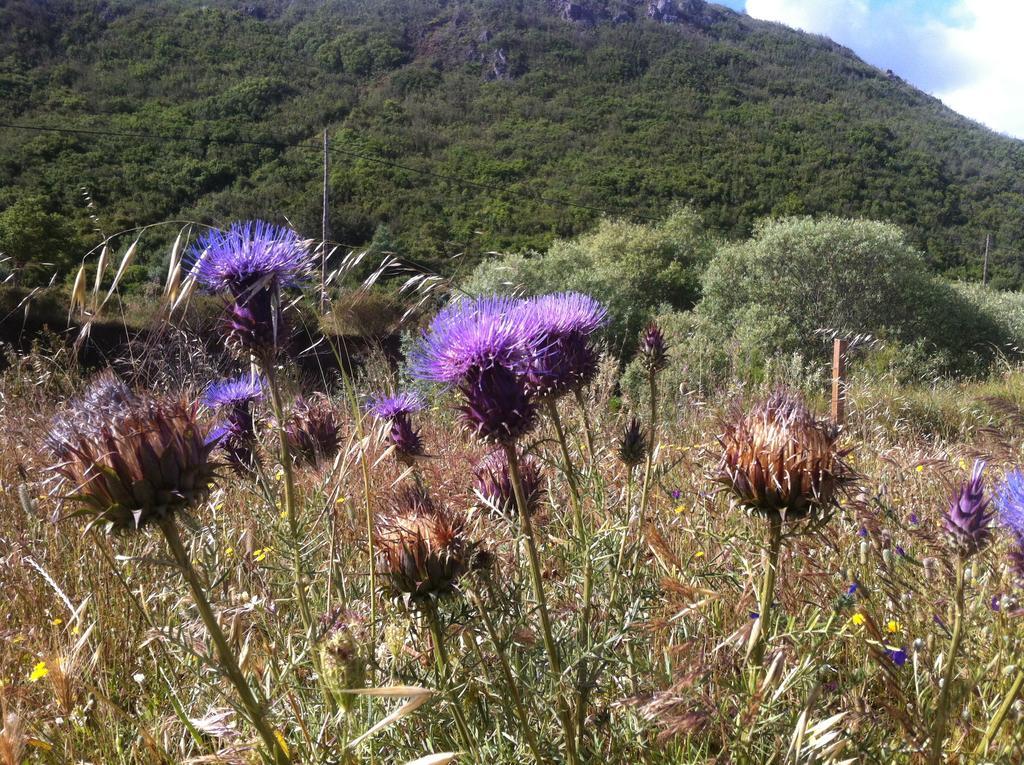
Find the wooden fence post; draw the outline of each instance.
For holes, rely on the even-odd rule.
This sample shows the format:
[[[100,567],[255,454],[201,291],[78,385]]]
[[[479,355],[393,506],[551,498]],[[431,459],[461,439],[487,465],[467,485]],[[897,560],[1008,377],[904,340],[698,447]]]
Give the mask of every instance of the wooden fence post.
[[[833,351],[832,380],[832,405],[831,414],[834,425],[841,426],[845,424],[846,404],[846,357],[848,342],[844,339],[835,339]]]

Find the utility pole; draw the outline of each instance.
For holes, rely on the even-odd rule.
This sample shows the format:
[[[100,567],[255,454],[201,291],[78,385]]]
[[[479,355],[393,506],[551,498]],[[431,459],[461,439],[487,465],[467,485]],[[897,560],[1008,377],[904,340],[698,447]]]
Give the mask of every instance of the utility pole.
[[[329,160],[328,131],[325,127],[323,134],[323,195],[322,218],[322,228],[320,282],[320,295],[321,313],[325,313],[328,305],[328,300],[326,286],[326,276],[327,242],[329,230],[328,216],[329,202],[329,189],[328,180]]]
[[[983,286],[987,284],[987,276],[989,257],[991,234],[987,233],[986,235],[984,257],[983,268]]]

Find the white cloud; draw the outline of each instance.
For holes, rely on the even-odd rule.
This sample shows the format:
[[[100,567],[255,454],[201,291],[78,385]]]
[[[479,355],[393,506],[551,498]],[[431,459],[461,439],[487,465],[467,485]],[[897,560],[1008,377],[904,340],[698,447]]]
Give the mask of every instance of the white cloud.
[[[946,41],[951,56],[967,65],[966,82],[939,89],[935,94],[954,109],[995,129],[1024,138],[1024,47],[1019,36],[1024,25],[1024,3],[1001,0],[963,0],[959,8],[964,12],[965,26],[947,28]]]
[[[1024,137],[1024,48],[1019,33],[1024,26],[1024,2],[1001,0],[959,0],[946,10],[944,19],[935,9],[928,13],[912,0],[746,0],[746,12],[753,17],[777,21],[810,32],[823,34],[850,48],[873,65],[892,70],[911,83],[939,97],[953,109],[992,128],[1019,137]]]

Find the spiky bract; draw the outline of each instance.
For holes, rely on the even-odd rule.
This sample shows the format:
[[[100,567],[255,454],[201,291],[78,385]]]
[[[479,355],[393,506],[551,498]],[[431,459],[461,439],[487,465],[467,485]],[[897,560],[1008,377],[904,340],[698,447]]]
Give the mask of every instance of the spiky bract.
[[[651,323],[642,334],[639,352],[644,367],[651,375],[665,368],[668,359],[667,348],[663,333],[658,325]]]
[[[621,462],[628,467],[632,468],[640,464],[645,459],[648,447],[648,435],[641,426],[639,421],[636,417],[632,417],[624,430],[619,442],[618,455]]]
[[[300,396],[294,404],[292,412],[285,425],[285,436],[293,458],[298,463],[316,464],[333,458],[339,450],[341,442],[341,427],[334,409],[329,400],[324,396],[319,394],[308,400]]]

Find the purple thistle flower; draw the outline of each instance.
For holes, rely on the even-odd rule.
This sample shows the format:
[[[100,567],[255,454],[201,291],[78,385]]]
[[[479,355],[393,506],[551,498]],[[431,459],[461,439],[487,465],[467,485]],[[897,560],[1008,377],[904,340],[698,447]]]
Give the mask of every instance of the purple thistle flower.
[[[858,583],[851,583],[847,590],[847,595],[852,596],[855,594],[858,588]]]
[[[908,520],[910,524],[915,525],[919,525],[919,517],[915,512],[910,513]]]
[[[395,448],[399,460],[406,464],[411,464],[413,458],[424,455],[422,441],[418,431],[413,427],[409,418],[411,414],[422,410],[425,404],[421,395],[416,392],[405,392],[395,395],[380,394],[372,398],[368,410],[372,415],[390,424],[389,438]]]
[[[299,285],[311,272],[312,264],[307,243],[293,231],[261,221],[234,223],[227,231],[210,231],[199,240],[191,252],[191,272],[199,283],[211,291],[229,293],[233,300],[224,319],[229,341],[242,349],[265,359],[276,350],[281,329],[280,290]]]
[[[425,403],[422,396],[417,392],[411,390],[394,395],[380,394],[372,398],[367,411],[379,419],[388,420],[393,420],[402,415],[406,416],[423,410]]]
[[[312,263],[307,242],[290,229],[257,220],[233,223],[227,231],[210,230],[198,240],[191,253],[191,272],[200,284],[214,292],[228,291],[238,301],[247,291],[275,290],[299,285],[311,273]]]
[[[671,497],[675,500],[680,500],[683,492],[679,489],[675,489],[670,492]]]
[[[253,405],[264,397],[264,381],[261,377],[243,375],[237,378],[213,382],[207,388],[203,401],[206,406],[226,412],[223,419],[216,425],[207,438],[207,444],[212,442],[226,455],[228,462],[239,475],[250,475],[259,464],[256,449],[256,438]]]
[[[535,297],[521,304],[521,310],[531,314],[531,323],[538,334],[534,345],[535,353],[527,373],[527,386],[530,394],[552,399],[587,386],[597,374],[598,355],[589,337],[605,323],[607,313],[605,308],[591,297],[580,293],[558,293]]]
[[[868,535],[868,531],[866,527],[865,526],[861,526],[858,531],[858,536],[862,538],[866,538]]]
[[[535,408],[528,395],[522,376],[528,369],[529,359],[535,356],[537,339],[536,318],[532,312],[521,310],[521,302],[498,296],[462,302],[443,311],[435,318],[412,359],[413,373],[421,379],[457,386],[465,398],[461,409],[463,424],[481,440],[509,445],[530,430],[535,420]]]
[[[1008,473],[996,492],[996,504],[999,510],[1000,521],[1010,532],[1016,544],[1009,554],[1011,564],[1019,579],[1024,580],[1024,474],[1019,469]]]
[[[262,377],[246,374],[239,377],[217,381],[209,384],[204,395],[203,402],[207,407],[218,409],[254,404],[262,399],[265,393],[265,383]]]
[[[460,384],[474,370],[499,366],[521,374],[527,370],[530,358],[535,352],[533,346],[538,335],[535,314],[521,310],[522,301],[504,297],[496,296],[460,302],[443,310],[435,317],[411,360],[412,372],[418,379],[450,385]]]
[[[970,478],[964,482],[953,498],[944,520],[944,526],[959,554],[966,558],[976,553],[987,545],[992,535],[991,522],[993,514],[989,509],[989,500],[984,495],[983,475],[984,461],[978,460],[974,465]]]

